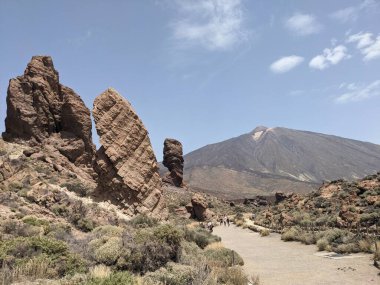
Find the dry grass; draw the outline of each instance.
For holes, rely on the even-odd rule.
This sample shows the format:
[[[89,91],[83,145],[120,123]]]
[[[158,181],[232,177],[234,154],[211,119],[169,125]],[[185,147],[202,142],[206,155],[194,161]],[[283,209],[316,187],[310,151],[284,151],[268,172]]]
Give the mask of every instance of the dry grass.
[[[34,258],[23,264],[19,265],[12,269],[11,269],[4,263],[1,269],[0,274],[0,279],[2,282],[2,284],[10,284],[15,281],[32,280],[38,279],[49,278],[49,272],[50,264],[48,260],[39,258]]]
[[[110,276],[111,272],[111,271],[110,267],[108,267],[102,264],[101,264],[90,268],[89,271],[90,276],[93,278],[105,279],[106,278]]]
[[[216,249],[223,248],[225,247],[222,242],[215,242],[213,243],[212,243],[208,245],[207,245],[205,249],[207,250],[208,249]]]

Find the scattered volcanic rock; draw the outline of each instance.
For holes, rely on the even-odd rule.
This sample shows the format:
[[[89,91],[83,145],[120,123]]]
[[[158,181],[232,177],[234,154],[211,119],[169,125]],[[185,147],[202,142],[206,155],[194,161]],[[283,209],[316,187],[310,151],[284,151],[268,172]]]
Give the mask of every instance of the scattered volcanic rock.
[[[54,68],[52,58],[48,56],[34,56],[28,65],[23,76],[19,76],[10,80],[7,95],[7,116],[5,122],[6,131],[3,134],[3,138],[8,141],[32,145],[44,145],[48,144],[53,145],[65,156],[72,162],[78,165],[82,165],[91,166],[95,150],[95,148],[92,142],[90,112],[80,97],[71,89],[60,84],[58,72]]]
[[[191,200],[193,217],[201,221],[203,221],[211,219],[214,215],[212,211],[208,209],[208,204],[206,200],[203,196],[199,194],[195,194],[192,198]]]
[[[99,188],[97,192],[98,198],[106,199],[123,207],[127,213],[131,215],[139,213],[150,214],[161,217],[165,215],[161,186],[162,182],[158,172],[158,165],[150,141],[147,130],[129,102],[120,95],[113,89],[108,89],[97,97],[94,102],[93,114],[96,125],[96,129],[102,145],[96,154],[95,170],[99,176]]]
[[[175,186],[179,187],[183,186],[183,173],[184,161],[183,157],[182,144],[177,140],[168,138],[164,140],[163,160],[163,164],[171,172],[164,176],[163,181],[171,184]]]

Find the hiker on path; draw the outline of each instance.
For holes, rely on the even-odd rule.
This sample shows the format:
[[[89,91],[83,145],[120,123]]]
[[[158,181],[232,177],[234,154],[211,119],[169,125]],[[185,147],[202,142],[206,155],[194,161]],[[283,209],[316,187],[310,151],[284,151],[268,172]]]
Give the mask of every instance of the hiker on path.
[[[228,227],[230,226],[230,221],[229,217],[226,217],[226,219]]]
[[[208,228],[211,234],[213,232],[213,228],[214,226],[212,222],[210,221],[207,226],[208,226]]]
[[[227,216],[225,215],[224,214],[223,221],[224,226],[228,225],[227,224]]]

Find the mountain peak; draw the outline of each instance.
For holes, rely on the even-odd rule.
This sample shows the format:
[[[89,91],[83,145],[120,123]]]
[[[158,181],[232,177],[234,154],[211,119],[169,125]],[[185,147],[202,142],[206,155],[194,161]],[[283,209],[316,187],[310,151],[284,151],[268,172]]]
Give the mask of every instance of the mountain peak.
[[[264,126],[257,126],[252,132],[251,130],[251,134],[254,134],[258,132],[262,132],[268,130],[268,127]]]

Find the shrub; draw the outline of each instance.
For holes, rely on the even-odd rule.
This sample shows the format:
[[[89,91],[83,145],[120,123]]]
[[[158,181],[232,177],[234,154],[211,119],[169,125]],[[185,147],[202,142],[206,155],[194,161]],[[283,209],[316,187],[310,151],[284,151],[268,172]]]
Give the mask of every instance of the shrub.
[[[240,267],[233,267],[229,268],[221,269],[216,269],[215,272],[216,277],[217,281],[217,284],[223,284],[240,285],[244,285],[248,284],[249,280],[248,278]]]
[[[211,249],[206,249],[204,253],[204,255],[211,266],[224,267],[228,267],[236,265],[244,265],[244,262],[240,255],[238,254],[234,251],[230,249],[224,248],[213,248]]]
[[[168,263],[165,268],[161,268],[154,272],[148,273],[144,278],[146,282],[153,284],[178,285],[182,285],[193,284],[195,269],[191,266],[173,263]]]
[[[298,238],[298,240],[305,244],[309,245],[311,244],[315,244],[316,242],[316,238],[314,233],[310,232],[303,232]]]
[[[123,245],[121,237],[104,237],[102,238],[94,239],[89,243],[89,247],[93,255],[93,258],[98,262],[103,263],[107,265],[114,265],[120,256]]]
[[[285,241],[297,241],[300,234],[300,229],[296,227],[291,227],[291,228],[287,230],[281,235],[281,239]]]
[[[110,276],[111,275],[111,271],[110,267],[108,267],[102,264],[89,268],[89,275],[92,277],[90,278],[96,279],[94,278],[104,279]]]
[[[184,230],[184,237],[187,241],[194,242],[201,248],[203,249],[208,245],[212,243],[221,241],[221,238],[217,236],[213,235],[205,229],[198,227],[194,229],[190,229],[186,227]]]
[[[329,242],[324,238],[320,239],[317,242],[317,246],[319,251],[329,250]]]
[[[51,273],[51,275],[58,276],[63,276],[66,274],[72,274],[76,272],[85,272],[85,262],[78,256],[74,255],[68,251],[67,243],[54,239],[45,237],[19,237],[5,241],[0,244],[0,263],[6,263],[13,269],[15,265],[28,264],[34,258],[40,258],[46,261],[50,264]]]
[[[195,265],[200,259],[200,255],[202,252],[201,250],[194,242],[182,241],[180,246],[179,257],[178,255],[178,260],[181,264],[190,265]]]
[[[270,231],[267,229],[263,229],[260,231],[260,235],[264,237],[265,236],[269,236],[270,235]]]
[[[355,253],[360,251],[360,250],[359,246],[355,243],[349,243],[347,244],[340,244],[335,248],[333,249],[338,253],[342,253],[340,254],[347,253]]]
[[[117,264],[118,268],[122,269],[126,268],[134,272],[143,273],[150,271],[154,271],[163,266],[169,261],[173,255],[172,249],[169,245],[152,237],[144,242],[139,242],[129,247],[130,252],[121,258]]]
[[[91,234],[95,237],[97,238],[112,237],[121,237],[123,233],[124,229],[120,227],[111,225],[104,225],[106,226],[101,226],[94,228]]]
[[[135,217],[130,221],[131,225],[135,227],[136,228],[140,228],[153,227],[157,225],[158,224],[158,220],[156,219],[143,214],[140,214]]]
[[[154,231],[154,236],[172,246],[176,248],[178,248],[183,237],[183,233],[176,228],[176,227],[169,224],[164,224],[166,225],[161,225],[157,227]]]
[[[76,182],[69,182],[61,184],[60,186],[63,187],[68,188],[66,189],[77,194],[81,197],[84,197],[89,195],[91,191],[91,190],[89,187],[78,181],[74,181]]]
[[[104,278],[92,278],[84,284],[87,285],[135,285],[138,283],[137,282],[133,276],[129,272],[125,271],[123,272],[116,272],[109,275],[108,277]]]
[[[360,251],[364,252],[368,252],[368,253],[372,252],[371,247],[371,243],[370,241],[366,239],[363,239],[359,241],[358,244]]]

